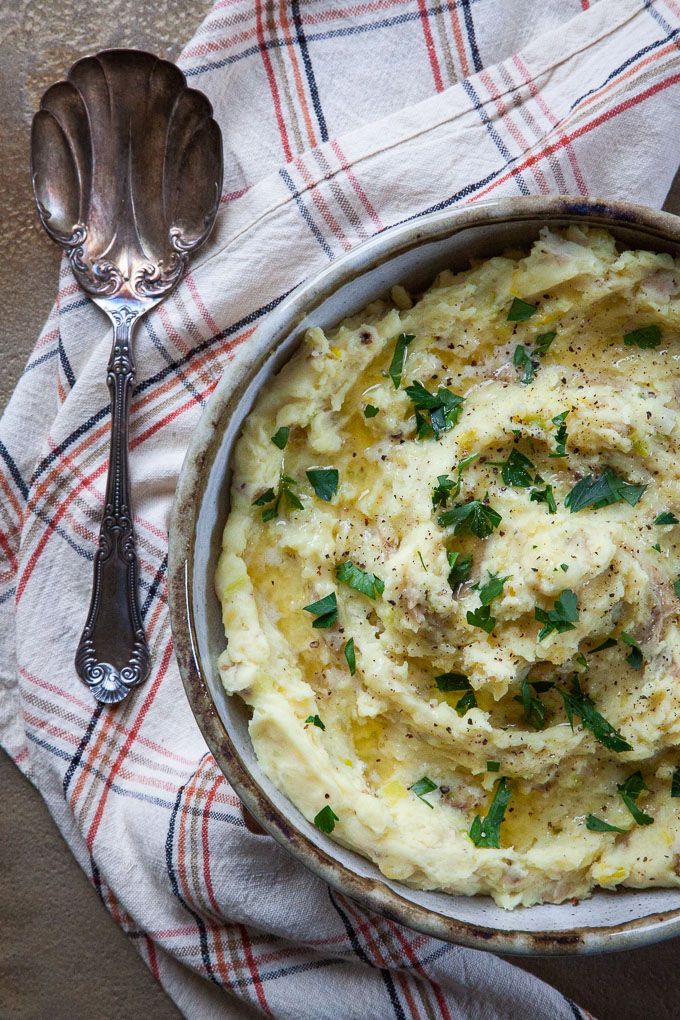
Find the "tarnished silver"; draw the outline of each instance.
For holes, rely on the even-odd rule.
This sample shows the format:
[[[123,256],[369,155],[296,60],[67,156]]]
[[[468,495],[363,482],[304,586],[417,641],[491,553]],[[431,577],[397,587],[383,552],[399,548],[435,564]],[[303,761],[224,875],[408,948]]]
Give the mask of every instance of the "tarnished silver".
[[[131,339],[134,326],[143,314],[165,298],[182,276],[190,254],[208,238],[217,213],[222,181],[222,143],[209,101],[202,93],[188,88],[183,74],[174,64],[137,50],[108,50],[76,62],[65,79],[52,86],[43,97],[32,127],[31,164],[33,186],[40,219],[49,236],[64,248],[78,283],[113,322],[113,345],[106,373],[112,408],[110,455],[104,511],[95,558],[91,603],[75,659],[78,674],[99,702],[116,703],[150,675],[150,656],[138,604],[136,554],[128,468],[128,417],[135,371]]]

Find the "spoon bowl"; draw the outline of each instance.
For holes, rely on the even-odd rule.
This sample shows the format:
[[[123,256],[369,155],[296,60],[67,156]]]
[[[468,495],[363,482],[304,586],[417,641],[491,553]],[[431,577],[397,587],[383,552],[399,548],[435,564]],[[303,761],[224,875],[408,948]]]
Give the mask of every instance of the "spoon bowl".
[[[128,411],[135,373],[131,331],[141,316],[168,295],[183,275],[190,255],[208,238],[217,214],[222,183],[222,140],[207,97],[189,87],[176,65],[139,50],[107,50],[77,61],[64,79],[46,90],[32,124],[31,173],[39,217],[48,235],[64,249],[77,281],[94,302],[107,313],[113,325],[113,344],[106,375],[112,402],[111,446],[104,512],[95,559],[91,604],[76,656],[76,670],[98,701],[116,703],[149,675],[150,657],[137,601],[137,567],[128,470]]]

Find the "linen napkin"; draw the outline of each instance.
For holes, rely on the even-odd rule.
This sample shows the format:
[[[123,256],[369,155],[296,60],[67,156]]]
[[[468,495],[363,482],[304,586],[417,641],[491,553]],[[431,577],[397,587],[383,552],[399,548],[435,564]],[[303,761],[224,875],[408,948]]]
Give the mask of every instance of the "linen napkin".
[[[111,331],[63,264],[56,303],[0,425],[0,627],[0,741],[45,799],[58,825],[105,903],[179,1007],[192,1018],[266,1016],[293,1020],[343,1018],[577,1018],[588,1014],[552,988],[490,954],[467,950],[415,933],[363,909],[324,886],[268,837],[247,831],[238,801],[206,749],[184,696],[172,650],[166,586],[168,516],[185,447],[220,374],[249,355],[249,339],[260,320],[299,282],[377,231],[432,210],[508,195],[555,192],[621,198],[661,206],[676,170],[680,124],[680,7],[676,0],[362,0],[218,1],[180,59],[190,82],[209,94],[225,137],[225,186],[216,232],[182,284],[164,304],[143,320],[136,337],[138,373],[131,410],[132,480],[140,566],[140,601],[154,661],[150,681],[115,710],[95,706],[74,672],[73,655],[86,612],[107,464],[109,398],[104,381]]]

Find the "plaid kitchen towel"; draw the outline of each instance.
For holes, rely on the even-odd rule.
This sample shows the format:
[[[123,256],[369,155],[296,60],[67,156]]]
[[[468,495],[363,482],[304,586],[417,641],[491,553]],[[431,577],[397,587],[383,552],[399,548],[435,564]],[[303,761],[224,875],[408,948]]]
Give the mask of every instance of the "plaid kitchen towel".
[[[296,284],[372,234],[409,217],[493,197],[553,192],[623,198],[661,206],[676,170],[680,129],[680,4],[673,0],[310,0],[218,0],[180,60],[190,82],[209,94],[224,134],[226,176],[217,230],[179,289],[140,324],[136,339],[138,373],[131,411],[133,493],[140,558],[142,612],[154,657],[150,681],[114,710],[94,705],[73,670],[73,656],[88,604],[92,562],[104,497],[110,405],[104,379],[111,331],[63,265],[55,306],[0,424],[1,602],[0,740],[38,789],[103,901],[180,1008],[193,1018],[267,1016],[292,1020],[351,1018],[574,1018],[586,1013],[545,984],[490,955],[438,942],[368,912],[324,886],[269,838],[245,828],[240,805],[207,751],[185,699],[173,657],[166,593],[167,524],[176,481],[190,435],[221,374],[249,354],[250,338],[259,322]]]

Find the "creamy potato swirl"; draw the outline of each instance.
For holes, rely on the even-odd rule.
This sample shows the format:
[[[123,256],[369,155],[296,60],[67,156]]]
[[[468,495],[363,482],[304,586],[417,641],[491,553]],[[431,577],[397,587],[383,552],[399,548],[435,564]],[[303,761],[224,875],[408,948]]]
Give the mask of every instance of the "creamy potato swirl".
[[[310,328],[299,351],[256,401],[236,448],[230,510],[216,577],[228,643],[219,665],[225,688],[251,705],[250,735],[264,771],[312,822],[375,862],[386,876],[420,888],[492,895],[504,908],[587,896],[593,887],[679,885],[680,774],[672,781],[680,762],[680,555],[680,379],[680,272],[670,255],[621,250],[606,231],[572,227],[562,231],[543,230],[531,250],[486,260],[460,273],[443,272],[423,295],[410,295],[401,287],[331,331]]]

